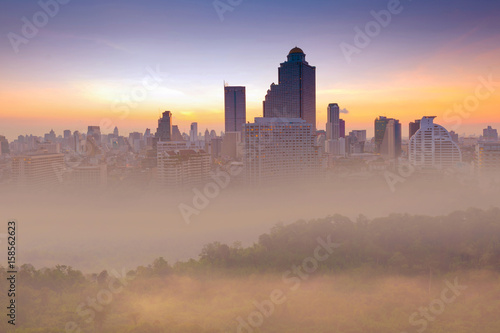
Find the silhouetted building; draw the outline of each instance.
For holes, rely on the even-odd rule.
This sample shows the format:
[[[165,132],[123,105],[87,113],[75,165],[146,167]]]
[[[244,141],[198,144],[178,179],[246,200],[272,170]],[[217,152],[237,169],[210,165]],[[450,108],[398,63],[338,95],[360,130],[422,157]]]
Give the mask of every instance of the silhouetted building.
[[[409,140],[420,128],[420,120],[415,120],[415,122],[410,122],[409,125]]]
[[[340,138],[345,138],[346,134],[345,136],[345,121],[343,119],[339,119],[339,134]]]
[[[498,141],[498,133],[496,129],[494,129],[490,126],[487,127],[487,128],[483,130],[483,140],[486,141],[491,141],[495,142]]]
[[[225,96],[225,132],[241,132],[243,124],[246,122],[246,94],[245,87],[241,86],[224,86]]]
[[[269,118],[279,117],[286,118],[303,118],[307,123],[312,125],[313,133],[315,132],[316,124],[316,68],[308,64],[305,59],[306,56],[300,48],[295,47],[289,53],[287,61],[280,64],[278,81],[277,85],[273,83],[268,91],[263,104],[263,111],[264,117]]]
[[[161,141],[171,141],[172,137],[172,115],[170,111],[167,111],[163,112],[162,116],[158,121],[158,126],[156,134],[156,137]]]

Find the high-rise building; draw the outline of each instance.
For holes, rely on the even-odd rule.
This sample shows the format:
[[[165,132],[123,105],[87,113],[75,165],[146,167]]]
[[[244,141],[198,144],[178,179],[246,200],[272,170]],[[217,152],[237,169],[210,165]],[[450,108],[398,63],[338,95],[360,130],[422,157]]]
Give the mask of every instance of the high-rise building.
[[[91,137],[94,139],[95,144],[100,145],[101,143],[101,135],[100,126],[88,126],[87,139],[88,141],[90,136]]]
[[[196,186],[202,184],[209,179],[211,169],[210,166],[210,155],[203,150],[199,149],[183,149],[175,150],[159,141],[157,154],[158,166],[158,180],[160,185],[170,187]]]
[[[409,125],[409,140],[420,128],[420,120],[415,120],[414,122],[410,122]]]
[[[490,126],[487,127],[487,128],[483,130],[483,140],[486,141],[491,141],[495,142],[498,141],[498,131]]]
[[[0,136],[0,155],[3,154],[10,154],[9,143],[5,136]]]
[[[191,124],[190,129],[190,135],[189,133],[190,138],[190,142],[197,142],[198,140],[198,124],[195,122]]]
[[[401,155],[402,147],[402,138],[401,125],[398,120],[381,116],[375,120],[375,151],[380,154],[393,159],[398,157]]]
[[[475,158],[475,167],[478,175],[484,176],[485,175],[495,175],[500,176],[500,142],[480,142],[476,145]]]
[[[184,139],[177,125],[173,125],[172,128],[172,141],[183,141]]]
[[[309,65],[305,58],[306,56],[300,48],[296,47],[289,52],[287,61],[280,64],[279,71],[278,84],[273,83],[268,91],[263,104],[263,113],[266,118],[280,117],[287,118],[301,118],[311,125],[314,133],[316,128],[316,68]]]
[[[411,137],[409,144],[409,161],[411,165],[426,169],[443,169],[457,166],[462,160],[462,154],[459,147],[453,140],[448,131],[443,127],[434,123],[434,116],[430,117],[423,117],[420,123],[420,129]]]
[[[315,174],[318,161],[318,151],[314,145],[313,126],[304,120],[297,118],[255,118],[255,122],[244,124],[244,162],[247,182],[251,184],[261,184],[277,180],[283,180],[292,181],[309,177]]]
[[[113,131],[113,134],[115,138],[118,138],[119,136],[119,131],[116,125]]]
[[[64,154],[30,154],[26,155],[15,156],[12,161],[13,181],[20,187],[38,188],[39,189],[44,188],[49,189],[56,185],[60,184],[63,180],[64,164]]]
[[[345,138],[346,134],[345,136],[345,121],[343,119],[339,119],[339,132],[340,138]]]
[[[158,121],[158,126],[156,134],[156,136],[159,140],[160,141],[170,141],[172,138],[172,115],[170,111],[167,111],[163,112],[162,116]]]
[[[340,113],[340,109],[337,103],[333,104],[329,104],[329,105],[327,109],[327,115],[326,134],[327,140],[336,140],[340,138],[340,119],[339,117]]]
[[[246,94],[245,87],[241,86],[224,86],[225,98],[225,132],[241,132],[243,124],[245,124],[246,120]]]
[[[72,185],[79,188],[104,188],[107,184],[107,164],[100,164],[98,165],[82,165],[76,166],[71,169],[71,177]]]

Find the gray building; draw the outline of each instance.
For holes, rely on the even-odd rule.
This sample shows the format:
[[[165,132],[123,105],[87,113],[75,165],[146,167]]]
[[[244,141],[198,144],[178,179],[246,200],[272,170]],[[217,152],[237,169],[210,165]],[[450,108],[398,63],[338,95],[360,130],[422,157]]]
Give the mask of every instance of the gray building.
[[[280,118],[301,118],[311,125],[314,133],[316,129],[316,68],[308,64],[305,59],[306,56],[300,48],[296,47],[290,51],[287,61],[280,64],[279,73],[278,84],[273,83],[268,91],[263,104],[263,109],[264,117],[269,118],[277,117]]]
[[[225,132],[242,132],[242,127],[246,122],[246,88],[242,86],[224,86],[225,100]]]
[[[327,109],[327,122],[326,126],[327,140],[336,140],[340,138],[340,120],[339,116],[340,114],[340,110],[338,104],[334,103],[335,104],[329,104],[328,108]]]

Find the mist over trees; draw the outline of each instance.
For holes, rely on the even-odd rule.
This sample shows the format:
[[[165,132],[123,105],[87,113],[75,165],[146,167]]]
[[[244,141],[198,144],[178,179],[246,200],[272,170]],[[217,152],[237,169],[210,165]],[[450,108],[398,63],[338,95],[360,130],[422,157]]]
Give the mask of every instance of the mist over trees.
[[[18,276],[20,289],[18,299],[22,307],[18,319],[18,332],[65,332],[64,326],[69,322],[75,322],[83,332],[205,332],[219,332],[215,323],[205,327],[191,323],[198,320],[148,320],[147,302],[134,302],[143,295],[156,295],[159,303],[174,299],[177,303],[194,297],[200,301],[195,294],[216,293],[227,285],[251,282],[253,278],[262,279],[277,279],[293,265],[300,264],[306,257],[311,257],[318,246],[318,239],[327,240],[338,245],[325,260],[318,263],[317,274],[326,279],[345,274],[353,274],[367,279],[400,277],[417,286],[418,279],[429,276],[445,276],[459,272],[473,272],[488,271],[497,276],[500,268],[500,209],[493,208],[488,210],[471,209],[435,217],[396,214],[371,220],[361,215],[355,220],[339,215],[308,221],[298,221],[288,225],[278,224],[267,233],[261,235],[253,245],[246,247],[237,242],[230,245],[216,242],[205,245],[199,254],[199,258],[170,264],[162,257],[158,257],[154,262],[126,272],[113,272],[105,270],[98,273],[85,274],[71,267],[63,265],[38,269],[29,264],[21,265]],[[112,299],[98,311],[92,309],[90,301],[108,288],[114,292],[107,292]],[[5,268],[0,267],[0,279],[6,282],[7,274]],[[159,295],[175,293],[164,298]],[[2,293],[0,300],[4,301],[6,296]]]

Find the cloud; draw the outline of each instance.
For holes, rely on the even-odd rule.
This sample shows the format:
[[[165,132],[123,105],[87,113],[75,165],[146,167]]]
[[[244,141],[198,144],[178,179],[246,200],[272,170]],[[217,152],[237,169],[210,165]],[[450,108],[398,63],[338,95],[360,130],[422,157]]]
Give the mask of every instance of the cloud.
[[[345,108],[341,109],[339,112],[342,114],[349,114],[349,110],[348,110]]]

